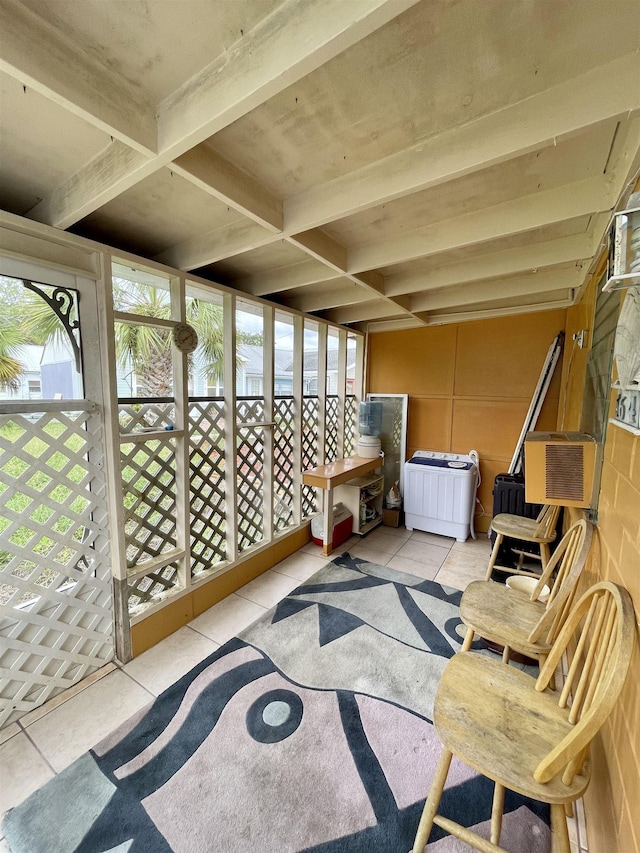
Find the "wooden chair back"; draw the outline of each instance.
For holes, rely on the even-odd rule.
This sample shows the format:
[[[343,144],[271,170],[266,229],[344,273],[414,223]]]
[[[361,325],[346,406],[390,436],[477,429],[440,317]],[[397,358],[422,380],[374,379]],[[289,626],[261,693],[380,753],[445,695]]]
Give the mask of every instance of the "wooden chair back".
[[[544,505],[536,519],[537,525],[535,533],[535,539],[552,540],[554,535],[561,507],[554,505]]]
[[[532,630],[528,638],[532,643],[542,640],[547,644],[552,644],[569,613],[574,599],[578,581],[587,559],[591,544],[593,529],[593,525],[584,519],[580,519],[572,525],[562,538],[529,598],[535,601],[547,585],[550,590],[546,604],[546,610]]]
[[[546,783],[562,771],[562,782],[568,785],[580,771],[588,753],[589,744],[610,713],[623,687],[631,659],[635,637],[635,613],[630,595],[625,589],[611,582],[600,582],[592,587],[581,597],[565,622],[538,676],[535,689],[541,693],[550,685],[557,667],[565,650],[571,661],[568,674],[558,701],[559,707],[566,710],[566,719],[573,727],[540,762],[534,774],[536,781]],[[572,655],[569,648],[578,629],[577,643]]]

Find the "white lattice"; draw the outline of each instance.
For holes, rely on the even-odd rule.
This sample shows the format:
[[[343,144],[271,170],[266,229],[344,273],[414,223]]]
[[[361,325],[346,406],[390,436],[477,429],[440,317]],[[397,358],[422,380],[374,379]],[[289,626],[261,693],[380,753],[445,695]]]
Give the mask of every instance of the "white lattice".
[[[285,530],[294,524],[294,479],[293,441],[295,425],[294,420],[295,401],[292,397],[278,398],[274,401],[274,480],[275,484],[274,507],[274,527],[276,531]]]
[[[15,719],[86,676],[113,657],[112,604],[106,513],[101,420],[89,402],[84,401],[68,411],[50,411],[45,413],[0,415],[0,635],[2,639],[0,686],[0,725]]]
[[[357,403],[355,396],[350,395],[345,398],[345,413],[344,436],[344,456],[347,457],[353,455],[355,451],[356,437],[357,414],[358,410]]]
[[[325,456],[326,462],[332,462],[336,460],[338,456],[338,423],[339,401],[337,396],[327,396],[326,401],[325,430]]]
[[[226,559],[225,480],[225,456],[223,409],[223,401],[191,402],[189,413],[190,437],[189,454],[190,476],[190,494],[191,574],[195,575],[207,570]]]
[[[317,465],[318,443],[318,426],[319,402],[317,397],[304,397],[302,413],[302,469],[306,470]],[[308,517],[314,514],[318,508],[317,492],[314,487],[302,485],[302,511],[303,517]]]
[[[147,429],[157,429],[161,430],[168,426],[173,426],[175,421],[175,406],[173,402],[159,403],[145,403],[142,399],[140,403],[119,405],[119,417],[120,431],[124,433],[138,432]]]
[[[263,431],[261,427],[244,427],[238,429],[237,442],[237,504],[238,526],[238,551],[242,552],[263,539],[264,461],[264,450]],[[237,418],[239,422],[264,421],[264,400],[237,400]]]

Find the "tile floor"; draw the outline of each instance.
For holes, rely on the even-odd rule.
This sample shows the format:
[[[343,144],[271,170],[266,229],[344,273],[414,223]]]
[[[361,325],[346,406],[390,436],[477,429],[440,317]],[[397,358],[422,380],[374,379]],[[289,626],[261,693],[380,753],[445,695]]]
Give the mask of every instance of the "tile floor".
[[[70,764],[227,640],[249,625],[301,583],[326,564],[317,545],[310,543],[199,616],[159,644],[125,665],[109,664],[90,678],[0,731],[0,816]],[[381,527],[362,539],[354,536],[335,552],[349,551],[353,555],[462,590],[470,581],[484,578],[491,548],[485,534],[461,544],[449,538],[419,531]],[[579,840],[585,837],[583,819],[570,821],[572,853],[584,853]],[[0,853],[9,853],[9,848],[0,830]]]

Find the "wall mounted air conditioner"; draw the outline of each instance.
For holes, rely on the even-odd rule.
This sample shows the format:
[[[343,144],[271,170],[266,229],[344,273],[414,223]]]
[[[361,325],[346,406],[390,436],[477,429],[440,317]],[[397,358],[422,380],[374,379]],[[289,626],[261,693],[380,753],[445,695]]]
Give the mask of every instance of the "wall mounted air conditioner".
[[[578,507],[588,507],[591,503],[597,443],[594,438],[586,434],[575,432],[529,432],[525,439],[525,500],[529,503],[549,504]]]

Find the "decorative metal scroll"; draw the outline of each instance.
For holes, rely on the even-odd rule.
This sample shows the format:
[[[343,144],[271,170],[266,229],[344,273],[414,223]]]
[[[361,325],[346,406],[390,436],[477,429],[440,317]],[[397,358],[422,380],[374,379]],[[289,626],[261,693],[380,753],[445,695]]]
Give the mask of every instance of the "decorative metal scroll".
[[[79,294],[64,287],[55,287],[51,295],[40,288],[43,286],[26,279],[22,279],[23,285],[44,300],[54,313],[61,323],[66,333],[72,348],[75,361],[76,370],[79,374],[81,370],[81,356],[78,342],[74,333],[79,329],[79,321],[70,319],[71,312],[79,298]]]

